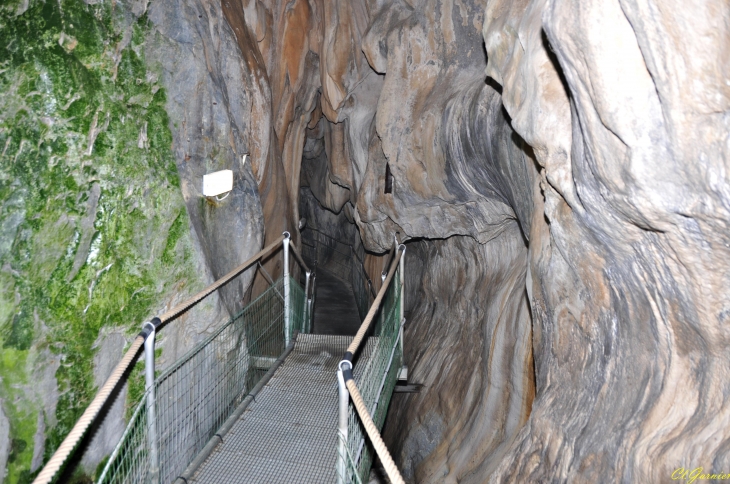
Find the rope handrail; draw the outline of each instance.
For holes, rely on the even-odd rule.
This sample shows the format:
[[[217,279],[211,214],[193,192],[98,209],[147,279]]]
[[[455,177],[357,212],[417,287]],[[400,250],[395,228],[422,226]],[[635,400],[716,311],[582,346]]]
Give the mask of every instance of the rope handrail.
[[[405,251],[405,245],[401,244],[393,247],[391,261],[386,277],[377,296],[373,302],[366,316],[348,348],[340,365],[340,369],[342,373],[342,378],[368,436],[392,484],[406,484],[386,446],[366,406],[353,377],[353,370],[352,359],[360,346],[374,318],[377,313],[394,276],[397,268]]]
[[[72,429],[34,480],[32,484],[50,484],[76,448],[124,376],[129,370],[139,354],[144,342],[151,331],[151,326],[156,329],[175,319],[196,305],[201,301],[273,251],[287,237],[283,234],[252,257],[200,292],[151,321],[152,325],[145,325],[145,329],[136,336],[130,347]]]
[[[396,255],[396,251],[401,247],[397,244],[397,238],[393,246],[389,251],[387,256],[390,261],[392,262]],[[393,264],[390,264],[386,263],[385,268],[381,275],[385,276],[392,272],[393,267],[390,266]],[[389,270],[386,273],[385,270]]]
[[[282,235],[274,241],[252,257],[206,288],[182,303],[176,306],[159,317],[161,326],[173,320],[197,304],[216,290],[223,286],[239,275],[259,260],[262,259],[275,249],[287,236]]]
[[[387,276],[361,325],[348,348],[344,360],[352,361],[353,356],[357,351],[377,312],[396,271],[395,270],[405,250],[405,245],[401,244],[396,248],[396,253],[390,265]]]
[[[379,457],[389,479],[392,484],[406,484],[399,471],[366,407],[363,399],[355,383],[353,378],[345,379],[345,383],[365,429]]]

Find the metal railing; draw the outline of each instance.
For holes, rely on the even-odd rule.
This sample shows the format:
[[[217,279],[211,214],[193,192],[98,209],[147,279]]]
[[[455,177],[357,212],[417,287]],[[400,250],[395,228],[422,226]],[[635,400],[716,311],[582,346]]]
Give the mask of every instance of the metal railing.
[[[376,451],[382,462],[392,483],[404,482],[379,434],[384,422],[387,410],[402,362],[403,355],[404,293],[404,260],[405,246],[397,245],[391,254],[391,261],[383,275],[383,284],[339,367],[337,375],[340,399],[339,410],[337,475],[338,484],[367,482]],[[358,378],[359,389],[353,379],[353,365],[357,365],[358,349],[374,323],[375,333],[370,339],[372,348],[365,367]]]
[[[79,444],[119,386],[126,382],[143,345],[145,353],[145,392],[135,407],[126,429],[98,479],[98,483],[147,483],[170,482],[190,471],[189,466],[210,443],[215,434],[285,351],[296,334],[310,327],[312,297],[309,284],[311,272],[296,249],[289,244],[290,236],[286,231],[281,237],[244,263],[203,291],[159,317],[147,322],[125,355],[72,430],[35,480],[34,484],[46,484],[54,481],[72,457]],[[284,275],[235,316],[155,378],[155,337],[157,331],[275,250],[281,243],[284,248]],[[291,251],[305,272],[305,289],[289,275],[289,255]]]
[[[376,296],[372,282],[368,276],[364,266],[364,249],[362,244],[346,243],[320,231],[316,228],[307,226],[302,232],[301,237],[302,254],[304,258],[310,265],[315,274],[318,268],[326,269],[342,280],[350,284],[356,301],[359,315],[361,320],[366,316],[371,302]]]

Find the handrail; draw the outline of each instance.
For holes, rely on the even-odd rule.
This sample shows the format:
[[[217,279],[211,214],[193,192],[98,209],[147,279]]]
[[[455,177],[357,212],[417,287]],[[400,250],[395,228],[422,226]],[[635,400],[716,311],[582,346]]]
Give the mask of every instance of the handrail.
[[[294,254],[296,260],[305,271],[306,272],[311,272],[311,271],[304,261],[299,252],[294,245],[291,245],[291,249],[293,254]]]
[[[405,245],[401,244],[397,248],[397,252],[390,265],[388,274],[359,329],[348,348],[344,359],[351,362],[353,357],[360,345],[372,322],[375,317],[389,285],[393,278],[395,273],[395,269],[401,258],[405,250]]]
[[[396,238],[393,246],[389,251],[387,256],[390,262],[392,263],[393,259],[395,256],[396,249],[400,247],[398,243]],[[387,269],[392,269],[391,264],[386,263],[385,267],[380,276],[384,278],[392,271]],[[388,270],[388,272],[385,271]]]
[[[282,235],[266,247],[252,257],[212,284],[197,294],[160,316],[160,324],[163,325],[175,319],[183,313],[197,304],[213,292],[229,282],[259,260],[265,257],[277,247],[286,237]]]
[[[367,409],[360,393],[353,379],[351,378],[345,380],[345,383],[365,429],[379,457],[389,479],[392,484],[406,484],[391,456]]]
[[[386,276],[376,298],[373,302],[366,316],[348,348],[339,366],[338,377],[340,384],[344,383],[373,446],[382,463],[388,477],[393,484],[406,484],[393,460],[369,412],[353,378],[353,369],[352,360],[378,311],[393,278],[406,248],[403,243],[393,247],[393,256]],[[348,425],[345,418],[343,422],[344,416],[341,412],[340,425]],[[342,399],[344,395],[341,392],[341,404],[347,401]]]
[[[138,334],[125,354],[72,429],[35,479],[32,484],[49,484],[66,462],[99,414],[101,410],[124,376],[129,370],[138,356],[144,342],[153,329],[149,327],[156,329],[175,319],[227,283],[274,250],[286,238],[283,234],[262,250],[227,274],[206,288],[152,321]]]

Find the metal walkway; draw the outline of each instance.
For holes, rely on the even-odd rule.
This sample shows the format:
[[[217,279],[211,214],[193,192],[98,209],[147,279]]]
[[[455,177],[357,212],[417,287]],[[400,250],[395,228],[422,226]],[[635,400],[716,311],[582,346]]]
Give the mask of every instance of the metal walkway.
[[[334,483],[336,479],[337,436],[333,430],[337,427],[338,409],[338,385],[333,376],[337,370],[337,366],[352,338],[347,336],[299,334],[292,351],[223,439],[194,475],[191,482],[203,484],[235,483],[304,484]],[[370,338],[363,350],[355,374],[356,381],[367,363],[377,338]]]
[[[376,453],[393,484],[405,484],[380,435],[396,380],[404,373],[403,346],[404,245],[393,244],[377,295],[363,265],[363,246],[348,245],[312,229],[308,240],[303,238],[304,256],[291,244],[288,232],[196,295],[145,323],[110,376],[33,483],[69,482],[75,471],[72,461],[80,462],[92,430],[103,421],[104,411],[119,395],[123,383],[144,387],[144,393],[126,402],[128,425],[95,481],[99,484],[315,483],[366,484]],[[248,270],[258,270],[271,286],[176,361],[157,372],[155,344],[158,332],[204,299]],[[335,330],[355,335],[312,334],[313,310],[319,306]],[[283,248],[283,275],[275,281],[260,264],[279,247]],[[314,301],[318,267],[324,290],[322,301]],[[295,279],[290,271],[291,261],[302,267],[302,282]],[[133,370],[143,351],[144,375]]]

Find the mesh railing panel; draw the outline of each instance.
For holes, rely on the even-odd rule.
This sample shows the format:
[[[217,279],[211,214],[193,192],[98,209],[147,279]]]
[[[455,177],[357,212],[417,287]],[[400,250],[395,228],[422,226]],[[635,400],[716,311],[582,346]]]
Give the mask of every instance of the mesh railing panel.
[[[349,484],[362,484],[358,467],[352,454],[351,454],[349,445],[345,445],[345,451],[346,455],[344,460],[345,464],[345,468],[341,470],[338,468],[338,478],[337,482],[341,482]],[[343,440],[342,436],[338,431],[338,443]],[[369,483],[369,479],[364,482]],[[344,473],[344,475],[339,475],[339,474]]]
[[[138,404],[118,445],[110,457],[98,482],[141,483],[145,480],[149,466],[149,452],[146,423],[146,413],[145,396]]]
[[[294,279],[290,277],[290,299],[291,303],[290,312],[290,340],[296,332],[306,332],[308,325],[306,319],[307,319],[304,290]]]
[[[383,300],[377,319],[374,348],[370,357],[365,364],[365,368],[355,372],[355,381],[374,422],[378,429],[382,429],[392,393],[397,380],[397,373],[402,364],[401,346],[399,342],[401,322],[401,291],[400,268],[398,268]],[[343,482],[368,482],[375,452],[371,445],[355,409],[354,404],[350,401],[347,450],[347,474]],[[357,369],[358,363],[356,359],[354,364]]]
[[[156,380],[156,403],[160,482],[172,482],[180,475],[266,372],[275,359],[284,352],[284,279],[282,278],[253,301],[236,316],[166,370]],[[124,435],[107,464],[98,483],[144,483],[149,467],[145,394],[130,421]],[[304,292],[297,282],[290,278],[290,337],[304,328]]]

